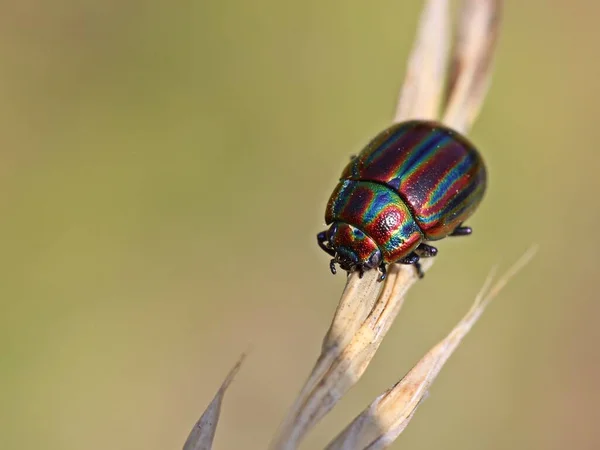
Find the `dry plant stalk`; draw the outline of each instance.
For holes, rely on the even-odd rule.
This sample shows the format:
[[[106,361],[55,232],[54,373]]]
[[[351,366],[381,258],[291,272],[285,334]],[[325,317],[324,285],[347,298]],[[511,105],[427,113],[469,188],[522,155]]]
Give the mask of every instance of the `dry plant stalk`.
[[[341,398],[362,376],[402,306],[406,292],[418,280],[414,268],[395,264],[381,287],[376,281],[377,271],[367,272],[361,281],[356,273],[350,276],[330,329],[325,338],[321,354],[309,378],[280,428],[271,448],[275,450],[289,450],[297,448],[302,438]],[[451,75],[442,116],[446,125],[464,132],[468,129],[481,105],[491,73],[492,54],[497,37],[501,0],[465,0],[461,4],[457,45],[453,48]],[[430,0],[426,3],[420,22],[418,36],[410,58],[406,77],[402,88],[394,121],[399,122],[413,118],[438,119],[438,112],[446,77],[444,69],[447,65],[449,9],[447,0]],[[424,260],[423,272],[430,267],[434,260]],[[340,448],[365,448],[358,445]]]
[[[502,0],[463,0],[460,8],[456,42],[450,57],[451,65],[447,71],[450,15],[448,0],[427,0],[422,14],[417,37],[410,57],[406,76],[400,94],[394,122],[417,118],[441,120],[447,125],[464,133],[470,128],[483,102],[490,78],[493,55],[498,33]],[[391,265],[384,283],[377,283],[378,271],[367,271],[361,280],[356,272],[349,276],[330,328],[324,339],[320,355],[308,379],[278,430],[270,446],[272,450],[295,450],[305,436],[361,377],[402,307],[406,293],[418,279],[413,266]],[[532,257],[532,250],[484,297],[486,286],[471,309],[447,337],[427,353],[404,378],[378,398],[329,444],[328,449],[375,449],[388,447],[405,428],[443,365],[481,314],[484,308],[512,274]],[[230,375],[202,418],[212,409],[212,423],[197,424],[184,449],[209,449],[216,426],[221,399],[230,379]],[[188,446],[196,429],[203,428],[210,437],[204,446]],[[427,271],[433,263],[433,258],[422,262],[422,270]]]
[[[398,383],[378,397],[336,438],[327,446],[327,450],[382,449],[390,445],[406,427],[412,418],[417,408],[425,397],[430,386],[445,363],[481,315],[488,304],[520,269],[529,262],[538,249],[532,246],[490,290],[489,287],[493,279],[494,270],[490,274],[470,310],[448,335],[428,352]]]

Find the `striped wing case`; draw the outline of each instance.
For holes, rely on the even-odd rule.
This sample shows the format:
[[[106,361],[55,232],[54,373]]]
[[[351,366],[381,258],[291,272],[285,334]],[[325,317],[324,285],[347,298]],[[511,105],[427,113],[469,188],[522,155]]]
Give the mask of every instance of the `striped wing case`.
[[[385,185],[396,191],[409,208],[427,240],[438,240],[448,235],[473,213],[484,195],[486,184],[486,170],[482,159],[476,149],[467,139],[456,132],[438,123],[423,121],[411,121],[394,125],[376,136],[359,155],[351,161],[342,174],[342,179],[348,180],[369,181]]]

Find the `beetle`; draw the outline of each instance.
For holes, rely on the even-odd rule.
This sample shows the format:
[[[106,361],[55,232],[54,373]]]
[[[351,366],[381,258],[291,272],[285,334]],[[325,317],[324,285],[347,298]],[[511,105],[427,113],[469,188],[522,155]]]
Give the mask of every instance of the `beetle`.
[[[425,242],[440,240],[448,236],[463,236],[472,234],[472,228],[462,224],[471,216],[481,202],[486,188],[487,176],[483,160],[476,148],[461,134],[437,122],[421,120],[414,120],[395,124],[378,134],[358,155],[351,158],[329,200],[326,208],[325,221],[330,227],[317,235],[318,245],[331,256],[330,271],[336,274],[336,264],[348,272],[358,271],[361,277],[366,270],[377,268],[380,272],[379,281],[385,279],[388,265],[394,263],[415,265],[419,278],[423,276],[419,260],[425,257],[434,257],[438,252],[437,248]]]

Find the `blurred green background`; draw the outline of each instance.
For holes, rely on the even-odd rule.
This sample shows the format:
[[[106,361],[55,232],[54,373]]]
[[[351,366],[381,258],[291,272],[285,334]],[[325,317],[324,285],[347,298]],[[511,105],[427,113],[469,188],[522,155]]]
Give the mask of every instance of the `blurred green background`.
[[[310,371],[346,278],[329,274],[327,257],[316,247],[315,234],[323,228],[323,208],[343,166],[372,136],[390,122],[422,2],[332,2],[92,0],[9,0],[0,4],[0,234],[1,238],[0,327],[0,449],[177,449],[241,352],[251,353],[227,396],[216,440],[218,448],[263,448]],[[492,90],[471,136],[483,152],[491,175],[487,198],[470,223],[477,231],[471,239],[441,242],[439,261],[416,288],[363,379],[308,439],[306,449],[322,446],[379,393],[399,379],[467,310],[490,268],[499,262],[505,269],[534,242],[541,246],[535,261],[510,283],[446,366],[414,420],[395,446],[411,449],[598,449],[600,307],[597,298],[600,151],[597,147],[600,111],[599,4],[590,0],[552,1],[507,2]]]

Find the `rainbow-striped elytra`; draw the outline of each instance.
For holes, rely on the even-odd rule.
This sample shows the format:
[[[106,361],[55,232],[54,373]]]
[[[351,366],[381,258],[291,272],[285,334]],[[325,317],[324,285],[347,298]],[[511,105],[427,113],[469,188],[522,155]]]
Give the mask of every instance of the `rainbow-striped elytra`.
[[[481,156],[470,142],[457,132],[436,122],[415,120],[393,125],[376,136],[345,168],[338,185],[330,197],[326,210],[325,219],[330,228],[318,234],[319,246],[333,257],[330,264],[331,272],[336,273],[335,263],[347,271],[359,271],[361,275],[366,270],[378,267],[381,272],[380,280],[385,279],[386,266],[391,263],[414,264],[422,277],[419,258],[436,256],[438,249],[424,242],[438,240],[448,236],[470,235],[472,228],[461,225],[476,209],[484,195],[486,184],[486,170]]]

